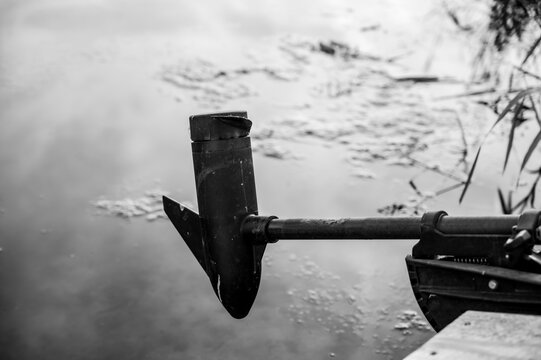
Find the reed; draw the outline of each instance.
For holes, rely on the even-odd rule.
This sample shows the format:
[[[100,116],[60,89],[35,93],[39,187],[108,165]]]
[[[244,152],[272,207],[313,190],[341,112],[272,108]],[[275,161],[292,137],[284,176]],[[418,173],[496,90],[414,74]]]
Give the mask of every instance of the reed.
[[[515,145],[516,129],[526,122],[535,120],[539,129],[537,133],[522,156],[518,179],[524,170],[537,175],[531,183],[527,194],[514,204],[511,190],[506,198],[501,189],[498,189],[498,195],[503,213],[511,213],[524,210],[527,205],[534,206],[537,185],[541,178],[541,166],[535,170],[527,170],[526,167],[531,159],[534,150],[538,148],[541,140],[541,75],[535,72],[540,70],[537,62],[541,45],[541,2],[537,0],[493,0],[491,8],[487,32],[489,40],[484,42],[481,48],[479,58],[486,54],[487,47],[492,47],[497,53],[502,53],[510,47],[523,46],[527,33],[530,39],[526,46],[519,64],[513,64],[507,79],[508,87],[507,91],[502,94],[497,94],[490,105],[496,113],[496,119],[481,141],[469,171],[458,202],[463,201],[472,180],[484,142],[497,125],[504,120],[510,121],[510,129],[508,135],[502,172],[506,171],[511,151]],[[500,112],[498,104],[506,104]]]

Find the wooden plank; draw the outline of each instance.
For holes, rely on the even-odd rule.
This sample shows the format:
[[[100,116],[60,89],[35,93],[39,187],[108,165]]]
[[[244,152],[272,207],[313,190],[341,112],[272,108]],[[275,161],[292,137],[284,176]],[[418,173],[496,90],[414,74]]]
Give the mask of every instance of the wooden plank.
[[[541,316],[468,311],[432,338],[420,348],[408,356],[403,360],[449,360],[454,359],[489,360],[541,360]]]

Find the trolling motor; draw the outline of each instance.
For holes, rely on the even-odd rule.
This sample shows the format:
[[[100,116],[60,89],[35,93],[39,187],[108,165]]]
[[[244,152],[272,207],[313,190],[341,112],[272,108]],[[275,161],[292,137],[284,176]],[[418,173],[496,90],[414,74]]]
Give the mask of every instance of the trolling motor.
[[[207,274],[218,299],[233,317],[239,319],[247,315],[256,297],[261,277],[261,261],[267,244],[287,239],[420,239],[405,260],[413,292],[422,311],[434,329],[438,331],[468,310],[505,312],[541,315],[541,256],[534,246],[541,243],[541,211],[531,211],[518,215],[478,217],[452,217],[443,211],[429,212],[420,217],[383,217],[329,220],[321,219],[280,219],[275,216],[262,216],[258,214],[251,146],[249,135],[252,123],[244,111],[190,116],[190,127],[199,214],[164,196],[163,201],[165,212]]]

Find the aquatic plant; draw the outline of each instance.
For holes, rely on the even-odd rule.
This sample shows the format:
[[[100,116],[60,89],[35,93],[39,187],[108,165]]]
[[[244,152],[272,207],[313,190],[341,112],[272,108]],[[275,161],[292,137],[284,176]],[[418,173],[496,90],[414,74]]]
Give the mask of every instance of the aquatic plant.
[[[541,3],[537,0],[493,0],[490,13],[490,17],[489,28],[490,32],[493,36],[493,44],[498,51],[502,51],[509,43],[512,38],[516,38],[520,41],[531,22],[536,22],[541,26]],[[541,36],[532,45],[531,49],[526,56],[523,63],[527,60],[541,41]]]
[[[511,123],[508,137],[503,166],[503,172],[507,166],[516,135],[516,129],[527,121],[535,119],[539,128],[537,135],[533,138],[522,158],[518,178],[525,169],[534,151],[538,147],[541,140],[540,96],[541,90],[541,76],[534,72],[539,70],[536,62],[541,42],[541,2],[534,0],[493,0],[491,8],[487,34],[490,41],[484,41],[477,61],[487,54],[487,47],[491,47],[501,54],[511,46],[518,48],[517,44],[522,44],[526,34],[533,39],[528,42],[519,65],[511,64],[507,78],[508,88],[503,94],[496,95],[490,104],[486,104],[493,109],[497,117],[480,144],[468,174],[458,202],[462,202],[471,182],[483,144],[487,137],[502,120],[509,119]],[[537,184],[541,178],[541,168],[527,171],[533,174],[537,174],[525,196],[519,201],[513,204],[512,194],[513,190],[505,197],[502,190],[498,188],[498,194],[502,210],[505,214],[524,210],[527,205],[534,206]],[[500,103],[506,103],[503,110],[499,110]],[[514,46],[511,41],[516,41]]]

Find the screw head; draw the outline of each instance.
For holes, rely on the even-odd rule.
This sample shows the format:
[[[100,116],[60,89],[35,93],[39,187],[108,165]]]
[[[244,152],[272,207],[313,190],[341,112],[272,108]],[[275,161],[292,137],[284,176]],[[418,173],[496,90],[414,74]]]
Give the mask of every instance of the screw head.
[[[494,290],[496,290],[498,287],[498,282],[496,280],[492,279],[488,282],[488,285],[489,289]]]

